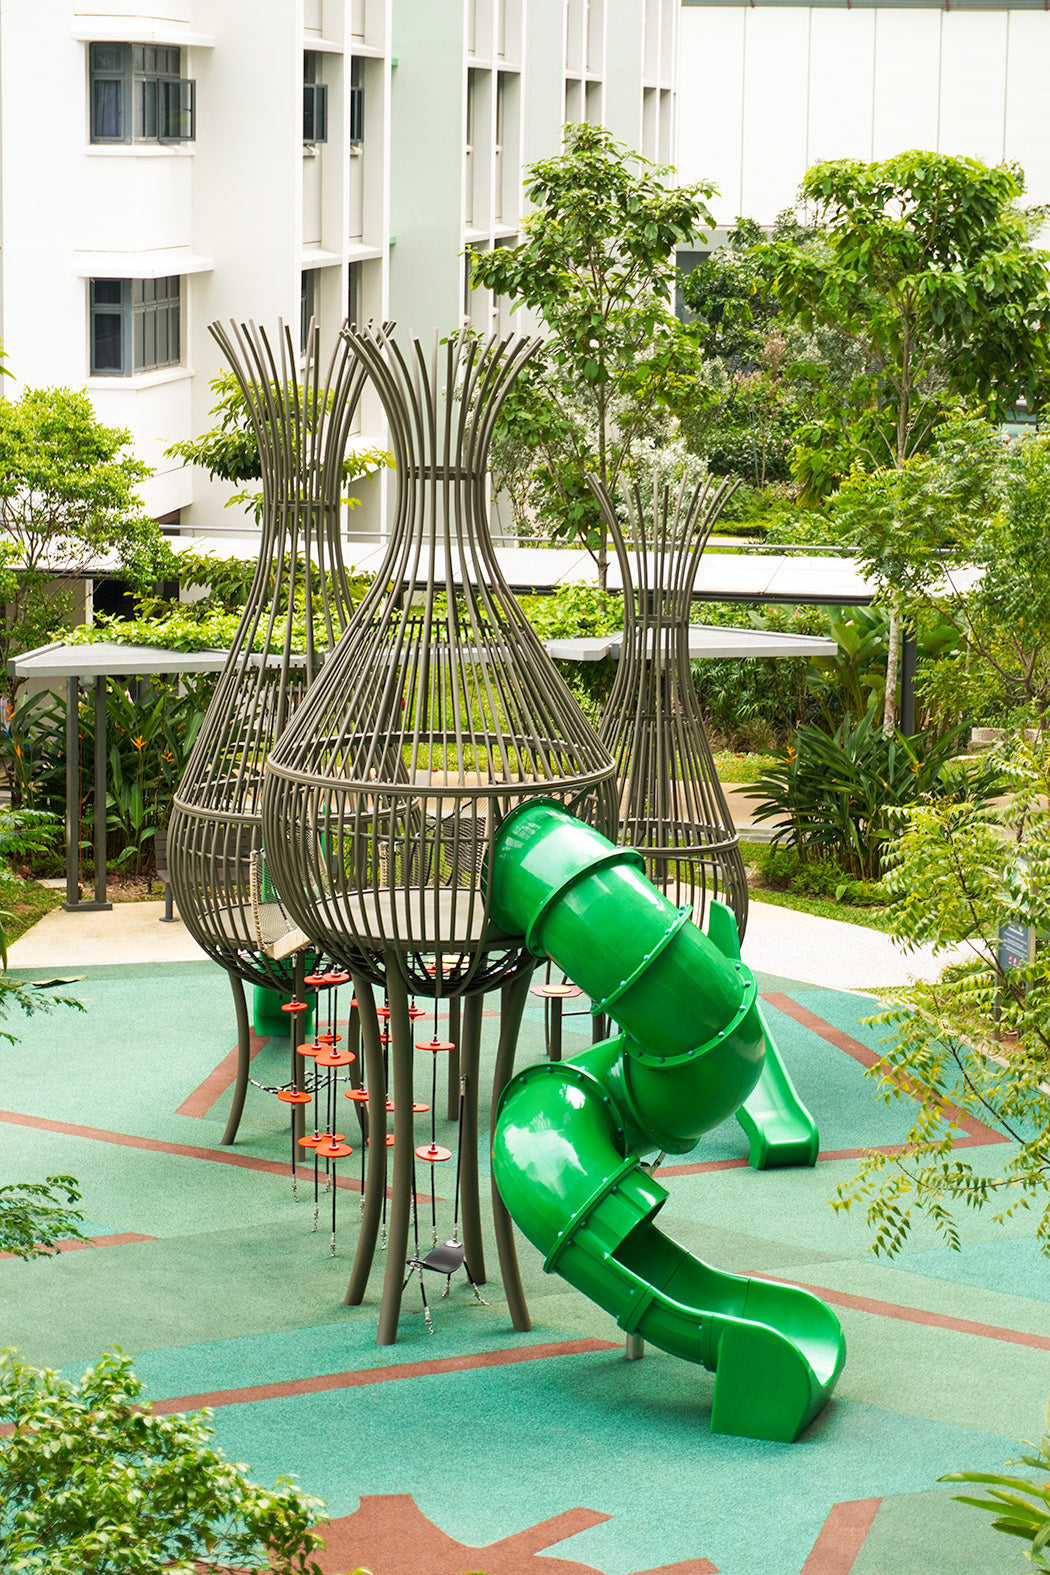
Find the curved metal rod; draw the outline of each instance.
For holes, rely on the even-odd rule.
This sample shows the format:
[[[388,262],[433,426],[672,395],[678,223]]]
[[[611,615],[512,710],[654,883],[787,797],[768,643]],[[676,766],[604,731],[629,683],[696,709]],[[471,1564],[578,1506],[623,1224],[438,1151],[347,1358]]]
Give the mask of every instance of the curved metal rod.
[[[494,1132],[500,1097],[511,1075],[523,1015],[535,966],[534,961],[516,977],[503,985],[501,993],[501,1017],[500,1036],[494,1070],[490,1130]],[[512,1220],[492,1177],[491,1187],[493,1222],[501,1275],[513,1328],[519,1332],[528,1332],[532,1326],[520,1273]]]
[[[386,1091],[382,1044],[374,994],[370,982],[359,976],[352,976],[352,985],[357,1002],[368,1095],[367,1112],[367,1134],[370,1139],[360,1229],[350,1278],[344,1299],[345,1305],[360,1305],[364,1300],[378,1237],[386,1188],[387,1161],[386,1130]],[[365,1131],[361,1140],[366,1141]]]
[[[243,981],[233,968],[225,968],[234,1000],[238,1039],[237,1046],[237,1069],[232,1102],[223,1136],[220,1141],[222,1146],[228,1146],[234,1143],[243,1111],[250,1076],[251,1054],[251,1028]]]

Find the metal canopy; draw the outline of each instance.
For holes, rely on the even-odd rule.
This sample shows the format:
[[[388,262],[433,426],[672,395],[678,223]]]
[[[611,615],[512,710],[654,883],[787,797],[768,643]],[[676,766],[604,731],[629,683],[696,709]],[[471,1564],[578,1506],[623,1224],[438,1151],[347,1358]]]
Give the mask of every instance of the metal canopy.
[[[110,676],[135,677],[156,674],[220,671],[227,657],[224,651],[187,653],[155,647],[126,645],[114,642],[78,645],[54,642],[17,656],[7,663],[10,675],[21,680],[65,678],[67,698],[66,746],[66,815],[65,819],[66,897],[63,906],[70,911],[100,911],[112,906],[106,899],[106,772],[107,764],[105,683]],[[81,900],[79,873],[79,814],[80,780],[78,722],[78,687],[89,682],[94,686],[95,727],[94,832],[95,894],[93,900]]]
[[[709,551],[702,562],[693,595],[693,599],[823,605],[867,605],[876,594],[876,585],[860,571],[854,559],[818,554],[775,554]],[[514,594],[547,593],[567,584],[597,585],[597,567],[592,557],[583,549],[498,546],[494,550],[501,573]],[[223,538],[218,537],[180,538],[172,547],[220,557],[254,559],[259,548],[256,537]],[[348,540],[345,550],[346,559],[360,573],[377,573],[386,556],[386,544]],[[622,591],[622,576],[617,562],[609,563],[608,589]],[[447,568],[454,584],[462,584],[462,567],[454,562]],[[443,558],[437,565],[445,572]]]
[[[776,658],[834,656],[837,651],[836,642],[830,638],[705,625],[690,625],[688,637],[688,650],[690,659],[711,658],[746,658],[753,657]],[[545,642],[546,652],[556,660],[592,662],[611,656],[619,660],[623,636],[618,632],[602,636],[551,639]]]
[[[146,676],[156,673],[208,672],[221,670],[227,655],[225,651],[180,652],[169,649],[107,641],[90,644],[68,644],[56,641],[17,656],[8,663],[9,674],[20,679],[35,678],[78,677],[83,680],[116,676]]]

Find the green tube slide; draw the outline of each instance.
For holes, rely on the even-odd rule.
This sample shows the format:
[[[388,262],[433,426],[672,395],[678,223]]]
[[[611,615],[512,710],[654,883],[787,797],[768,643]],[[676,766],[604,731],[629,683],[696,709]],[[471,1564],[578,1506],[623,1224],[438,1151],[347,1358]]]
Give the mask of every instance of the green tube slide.
[[[802,1289],[726,1273],[706,1265],[656,1228],[654,1221],[668,1193],[640,1162],[645,1153],[688,1153],[702,1134],[739,1109],[760,1081],[768,1042],[753,977],[741,961],[729,910],[704,934],[647,882],[640,854],[620,848],[549,800],[534,800],[513,810],[499,829],[488,878],[492,917],[507,934],[522,935],[535,956],[550,957],[591,997],[594,1012],[607,1012],[622,1032],[570,1060],[528,1067],[509,1082],[500,1101],[493,1141],[493,1173],[503,1201],[521,1230],[544,1255],[544,1270],[557,1273],[611,1314],[621,1328],[715,1373],[712,1431],[792,1442],[827,1402],[846,1355],[839,1323],[826,1304]]]
[[[816,1164],[819,1147],[819,1133],[814,1119],[799,1097],[759,1005],[757,1009],[763,1032],[765,1054],[761,1073],[755,1086],[736,1112],[736,1117],[749,1140],[749,1163],[756,1169]],[[716,902],[711,905],[708,934],[725,956],[740,960],[739,937],[734,917],[726,905]]]

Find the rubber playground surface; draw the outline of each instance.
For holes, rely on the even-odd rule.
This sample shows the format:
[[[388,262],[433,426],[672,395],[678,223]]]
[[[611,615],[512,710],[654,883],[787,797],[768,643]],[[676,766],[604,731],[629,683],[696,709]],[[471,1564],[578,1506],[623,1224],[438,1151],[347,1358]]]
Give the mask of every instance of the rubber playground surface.
[[[871,997],[758,974],[769,1024],[801,1095],[820,1123],[821,1153],[815,1169],[751,1171],[743,1132],[733,1120],[658,1173],[671,1192],[660,1226],[714,1267],[803,1284],[833,1306],[846,1332],[847,1361],[831,1403],[793,1446],[710,1434],[711,1374],[653,1349],[630,1363],[614,1321],[542,1268],[531,1245],[518,1243],[533,1331],[512,1331],[490,1238],[483,1306],[459,1273],[446,1300],[437,1276],[428,1281],[435,1333],[426,1331],[417,1281],[407,1288],[396,1346],[375,1345],[380,1265],[361,1308],[343,1306],[359,1206],[357,1152],[342,1164],[334,1258],[328,1193],[315,1231],[313,1182],[306,1172],[293,1199],[286,1108],[252,1087],[236,1146],[219,1148],[233,1072],[234,1020],[226,977],[207,961],[72,967],[85,1013],[62,1011],[10,1023],[20,1042],[3,1050],[3,1178],[30,1179],[61,1171],[79,1177],[92,1248],[30,1263],[0,1262],[2,1337],[34,1362],[79,1374],[104,1348],[123,1347],[156,1405],[168,1411],[213,1407],[217,1442],[264,1484],[286,1472],[329,1505],[329,1572],[364,1566],[378,1575],[716,1575],[1002,1575],[1025,1568],[1021,1544],[991,1532],[984,1516],[956,1504],[937,1476],[956,1469],[997,1470],[1039,1431],[1050,1390],[1050,1267],[1024,1218],[1003,1228],[980,1216],[964,1221],[964,1250],[952,1254],[925,1228],[892,1263],[871,1257],[864,1218],[829,1208],[836,1184],[856,1173],[858,1150],[901,1142],[910,1106],[882,1104],[865,1072],[879,1047]],[[253,1076],[264,1086],[286,1080],[287,1041],[257,1040]],[[527,1012],[518,1066],[543,1055],[543,1006],[537,999]],[[439,1238],[450,1234],[454,1170],[435,1171]],[[1001,1159],[994,1134],[972,1122],[965,1140],[972,1158]],[[589,1018],[565,1019],[565,1054],[589,1045]],[[420,1207],[421,1248],[432,1244],[429,1194]],[[436,1141],[455,1149],[456,1131],[441,1109]],[[483,1081],[491,1069],[497,1018],[488,1018]],[[429,1100],[429,1058],[420,1058],[418,1098]]]

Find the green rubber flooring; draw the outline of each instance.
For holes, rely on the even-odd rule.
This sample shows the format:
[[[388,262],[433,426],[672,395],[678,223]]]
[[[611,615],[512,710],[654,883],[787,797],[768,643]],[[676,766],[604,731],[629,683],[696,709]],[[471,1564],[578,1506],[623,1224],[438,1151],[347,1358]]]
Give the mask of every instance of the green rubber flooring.
[[[331,1194],[321,1196],[316,1230],[312,1182],[291,1189],[286,1109],[267,1091],[288,1078],[287,1042],[261,1041],[237,1145],[221,1149],[235,1032],[229,986],[219,969],[198,963],[90,968],[71,989],[86,1007],[12,1022],[19,1043],[4,1049],[0,1123],[4,1181],[67,1171],[79,1177],[93,1247],[34,1262],[0,1261],[2,1337],[36,1363],[78,1372],[113,1344],[132,1354],[150,1398],[168,1410],[211,1405],[218,1443],[264,1483],[288,1473],[328,1503],[330,1573],[365,1565],[377,1575],[713,1575],[1006,1575],[1026,1569],[1021,1545],[991,1532],[984,1516],[956,1504],[937,1476],[955,1469],[997,1470],[1040,1430],[1050,1387],[1050,1269],[1026,1220],[966,1219],[962,1252],[950,1253],[927,1228],[891,1264],[871,1257],[863,1218],[835,1214],[828,1200],[856,1168],[855,1150],[902,1140],[909,1109],[880,1102],[861,1062],[878,1044],[869,998],[759,976],[771,1029],[821,1132],[821,1159],[813,1170],[750,1171],[743,1131],[731,1121],[667,1169],[661,1228],[717,1268],[793,1280],[825,1295],[845,1328],[848,1360],[830,1404],[794,1446],[710,1434],[713,1375],[653,1349],[629,1363],[613,1320],[559,1280],[544,1275],[534,1248],[518,1242],[533,1331],[512,1330],[490,1239],[482,1305],[458,1275],[446,1300],[430,1281],[434,1334],[427,1333],[416,1280],[406,1290],[397,1344],[375,1345],[383,1262],[377,1262],[363,1307],[343,1305],[361,1205],[353,1187],[337,1188],[337,1249],[331,1253]],[[527,1011],[518,1065],[543,1055],[543,1012],[539,1001]],[[453,1166],[434,1173],[439,1237],[452,1229]],[[589,1018],[565,1018],[566,1054],[589,1043]],[[498,1019],[487,1016],[482,1085],[489,1079]],[[431,1205],[420,1203],[422,1250],[431,1245]],[[436,1140],[456,1148],[456,1126],[439,1118]],[[421,1057],[417,1098],[429,1100],[429,1058]],[[358,1152],[344,1162],[346,1180],[358,1177]],[[420,1116],[419,1142],[429,1139],[429,1116]]]

